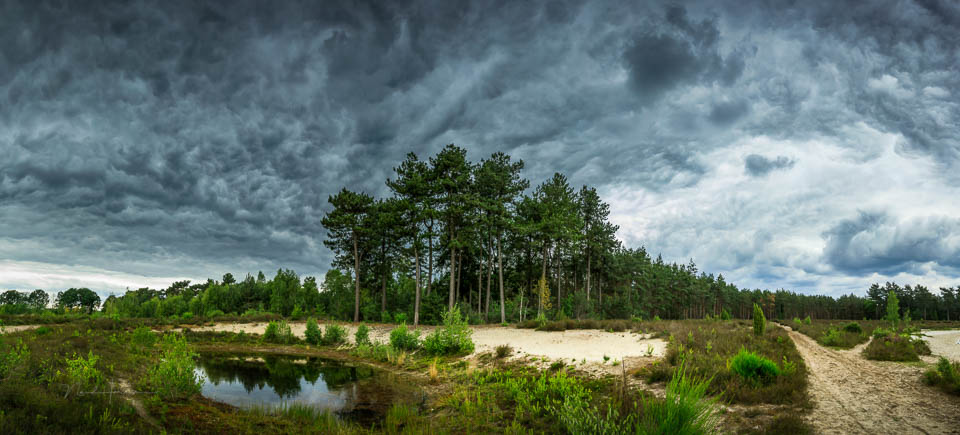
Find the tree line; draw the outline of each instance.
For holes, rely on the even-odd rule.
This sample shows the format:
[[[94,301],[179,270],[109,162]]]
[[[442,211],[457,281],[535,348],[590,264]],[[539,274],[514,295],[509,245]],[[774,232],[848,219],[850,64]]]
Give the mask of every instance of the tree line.
[[[321,284],[313,277],[300,278],[294,271],[280,269],[270,280],[261,272],[238,281],[230,274],[204,283],[176,282],[166,289],[144,288],[109,297],[103,304],[104,311],[130,317],[207,316],[228,313],[270,312],[285,316],[317,315],[340,320],[438,322],[442,312],[458,304],[472,323],[517,321],[540,314],[556,318],[698,318],[726,315],[748,319],[756,303],[769,318],[803,317],[861,319],[882,318],[887,293],[892,290],[900,297],[902,309],[919,319],[955,319],[960,311],[959,288],[942,288],[937,296],[923,286],[873,285],[865,296],[848,295],[837,298],[778,290],[741,289],[719,276],[700,271],[692,260],[686,264],[669,263],[642,248],[626,248],[615,236],[618,227],[609,221],[610,207],[590,185],[575,189],[560,172],[534,187],[521,175],[525,163],[499,152],[477,162],[468,161],[466,150],[450,144],[425,161],[409,152],[385,182],[391,194],[383,199],[344,188],[327,199],[333,208],[321,220],[328,234],[324,242],[335,255],[329,271]]]

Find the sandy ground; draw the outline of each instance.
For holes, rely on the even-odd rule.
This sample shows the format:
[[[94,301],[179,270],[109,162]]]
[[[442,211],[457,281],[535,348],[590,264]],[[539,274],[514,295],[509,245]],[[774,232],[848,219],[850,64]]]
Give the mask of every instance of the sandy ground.
[[[960,361],[960,330],[923,330],[924,339],[929,345],[934,356],[942,356],[953,361]],[[960,416],[958,416],[958,425],[960,425]]]
[[[558,332],[550,332],[499,326],[473,326],[473,339],[476,346],[475,354],[493,351],[496,346],[507,344],[513,348],[515,356],[532,356],[543,357],[553,360],[562,360],[595,363],[603,363],[605,355],[611,361],[642,357],[658,358],[665,354],[667,343],[663,340],[629,332],[615,333],[597,330],[573,330]],[[224,331],[262,334],[267,323],[219,323],[214,325],[190,328],[195,331]],[[370,338],[375,341],[388,342],[390,330],[396,325],[371,325]],[[305,330],[305,322],[291,323],[291,330],[297,337],[303,337]],[[356,325],[344,324],[351,342],[356,330]],[[423,336],[434,330],[432,326],[420,327]]]
[[[853,433],[890,434],[923,433],[945,433],[960,434],[960,398],[946,394],[923,384],[921,378],[924,368],[917,364],[869,361],[862,357],[861,352],[865,345],[861,345],[851,350],[839,351],[823,347],[807,336],[790,330],[790,334],[810,371],[810,391],[816,406],[808,418],[818,433],[843,434]]]
[[[26,330],[34,329],[39,327],[42,325],[13,325],[11,326],[6,326],[0,327],[0,333],[11,333]]]

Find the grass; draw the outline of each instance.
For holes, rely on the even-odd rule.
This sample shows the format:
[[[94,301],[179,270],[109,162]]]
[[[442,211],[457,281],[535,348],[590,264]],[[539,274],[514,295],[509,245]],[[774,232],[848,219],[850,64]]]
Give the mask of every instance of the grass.
[[[718,431],[717,403],[778,403],[796,407],[805,402],[805,369],[791,342],[775,327],[759,337],[754,336],[749,321],[574,321],[576,326],[613,330],[641,327],[669,340],[668,357],[649,373],[665,382],[667,398],[658,398],[618,378],[591,376],[559,361],[545,371],[525,364],[524,360],[507,358],[514,350],[501,345],[473,364],[452,355],[432,354],[420,346],[418,334],[401,325],[391,334],[393,343],[363,343],[354,347],[317,347],[295,337],[288,339],[283,323],[276,321],[269,340],[255,334],[184,331],[185,342],[173,335],[158,334],[139,323],[103,318],[62,325],[50,324],[47,334],[24,331],[0,337],[0,433],[129,432],[228,433],[539,433],[706,433]],[[62,397],[66,377],[67,361],[83,358],[83,364],[101,374],[105,386],[124,378],[139,391],[157,391],[154,385],[164,360],[178,363],[166,368],[173,379],[185,379],[191,349],[251,350],[331,357],[369,363],[432,386],[419,402],[396,403],[373,422],[362,425],[311,407],[291,406],[281,409],[238,409],[206,399],[187,387],[174,394],[144,396],[149,413],[160,423],[160,429],[145,423],[125,401],[94,395]],[[742,348],[772,362],[782,373],[770,381],[756,386],[726,365]],[[778,424],[795,428],[788,419],[773,420]],[[186,345],[177,352],[167,340]],[[778,402],[771,398],[778,393],[784,397]]]
[[[605,320],[583,319],[582,320],[572,319],[549,321],[542,319],[531,319],[517,324],[517,328],[534,329],[541,331],[560,331],[582,329],[591,329],[604,330],[614,332],[622,332],[630,329],[641,323],[628,320]]]
[[[908,334],[900,334],[891,332],[883,335],[871,341],[869,345],[864,349],[863,354],[867,359],[883,361],[894,361],[903,362],[920,361],[919,355],[930,355],[931,352],[928,346],[922,339],[914,337]]]
[[[712,379],[708,392],[728,403],[745,404],[765,404],[786,405],[804,408],[810,406],[807,390],[807,369],[797,349],[784,330],[777,328],[766,328],[766,332],[760,336],[755,335],[752,321],[740,320],[721,322],[703,320],[699,321],[664,321],[645,324],[646,329],[656,331],[658,336],[667,338],[669,342],[665,359],[643,368],[633,374],[646,378],[650,382],[670,381],[676,368],[682,365],[693,375]],[[773,362],[780,374],[758,383],[753,378],[736,373],[742,363],[734,363],[741,352],[748,352],[752,361],[754,356]],[[773,371],[767,365],[763,370]]]
[[[929,385],[937,386],[947,393],[960,396],[960,362],[952,362],[941,356],[935,368],[930,369],[924,373],[924,380]]]

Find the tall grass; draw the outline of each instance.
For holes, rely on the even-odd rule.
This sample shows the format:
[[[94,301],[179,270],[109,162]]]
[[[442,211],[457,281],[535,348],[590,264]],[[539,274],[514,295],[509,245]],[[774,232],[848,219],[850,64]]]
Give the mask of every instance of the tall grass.
[[[945,391],[951,394],[960,395],[960,362],[951,362],[944,357],[940,357],[935,368],[929,369],[924,375],[924,380],[930,385],[938,386]]]

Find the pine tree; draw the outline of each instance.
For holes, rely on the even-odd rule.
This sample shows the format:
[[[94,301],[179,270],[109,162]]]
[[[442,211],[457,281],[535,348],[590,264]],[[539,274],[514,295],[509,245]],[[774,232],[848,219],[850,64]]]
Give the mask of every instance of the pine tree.
[[[328,230],[328,237],[324,242],[337,256],[336,263],[345,264],[345,258],[352,253],[354,274],[355,295],[354,314],[354,321],[359,322],[360,294],[360,260],[362,253],[359,248],[366,243],[364,239],[369,231],[367,226],[370,210],[373,203],[373,198],[363,193],[355,193],[344,188],[336,195],[329,197],[328,201],[333,206],[333,210],[326,214],[322,221],[322,225]]]

